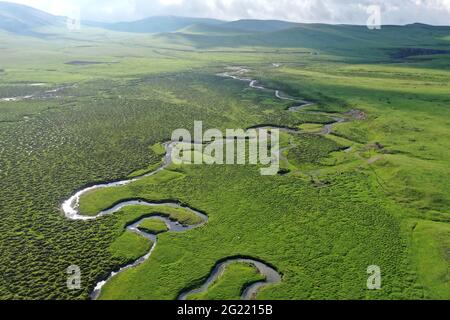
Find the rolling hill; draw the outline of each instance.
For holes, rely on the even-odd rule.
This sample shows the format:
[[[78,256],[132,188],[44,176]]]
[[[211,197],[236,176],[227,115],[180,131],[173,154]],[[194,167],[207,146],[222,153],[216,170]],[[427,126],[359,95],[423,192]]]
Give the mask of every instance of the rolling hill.
[[[272,32],[289,29],[298,26],[298,24],[290,22],[274,20],[240,20],[228,22],[214,19],[181,17],[173,16],[155,16],[140,20],[128,22],[110,23],[86,22],[84,24],[94,27],[98,27],[115,31],[137,33],[154,33],[177,32],[182,32],[187,28],[193,26],[197,29],[201,28],[203,34],[205,31],[216,32],[220,29],[219,33],[230,33],[234,32],[247,33],[257,33]]]
[[[156,33],[173,32],[185,28],[189,26],[198,24],[215,26],[223,23],[223,21],[212,19],[182,17],[169,16],[157,16],[130,22],[108,23],[84,22],[84,24],[94,27],[98,27],[114,31],[137,33]]]
[[[187,46],[205,50],[221,48],[251,47],[255,48],[264,47],[276,50],[291,48],[307,48],[323,54],[335,55],[358,58],[365,57],[389,58],[402,57],[414,55],[423,55],[447,53],[449,45],[448,36],[450,32],[450,27],[419,24],[414,24],[403,26],[383,26],[381,30],[370,30],[364,26],[348,25],[307,24],[273,20],[239,20],[230,22],[213,19],[170,16],[156,16],[136,21],[112,23],[106,23],[87,21],[83,21],[82,25],[89,28],[85,28],[84,37],[91,32],[90,27],[112,31],[143,34],[152,34],[153,39],[174,45]],[[55,16],[27,6],[5,2],[0,2],[0,30],[16,34],[35,36],[41,36],[43,32],[49,32],[44,27],[52,27],[52,31],[57,32],[59,26],[62,31],[65,24],[64,17]]]
[[[174,34],[161,34],[157,37],[173,43],[189,43],[200,49],[236,47],[267,47],[275,49],[292,48],[310,48],[325,54],[342,55],[349,57],[381,57],[398,56],[397,51],[414,48],[418,55],[448,53],[449,41],[445,38],[450,32],[450,27],[415,24],[403,26],[385,26],[380,30],[370,30],[364,26],[346,25],[304,24],[296,24],[297,27],[268,32],[235,31],[235,33],[219,33],[214,29],[203,26],[199,32],[194,32],[189,28]],[[224,25],[220,25],[221,30],[228,30]]]
[[[36,33],[32,30],[42,27],[51,26],[62,26],[64,23],[64,18],[52,15],[40,10],[35,9],[31,7],[7,2],[0,2],[0,30],[6,31],[19,34],[31,34]]]
[[[246,34],[253,34],[254,32],[238,29],[228,28],[222,24],[218,25],[198,24],[194,24],[182,29],[176,31],[177,34],[198,34],[220,36],[234,36]]]
[[[241,20],[233,21],[222,24],[221,27],[225,28],[245,31],[250,32],[272,32],[284,30],[296,27],[300,24],[290,22],[275,20],[262,20],[246,19]]]
[[[56,27],[65,27],[65,17],[56,16],[28,6],[7,2],[0,2],[0,30],[18,34],[26,34],[31,35],[36,34],[36,29],[49,26]],[[206,26],[215,26],[225,23],[222,21],[213,19],[167,16],[157,16],[130,22],[107,23],[91,21],[83,21],[82,25],[89,27],[101,28],[113,31],[136,33],[156,33],[173,32],[194,25],[200,24]]]

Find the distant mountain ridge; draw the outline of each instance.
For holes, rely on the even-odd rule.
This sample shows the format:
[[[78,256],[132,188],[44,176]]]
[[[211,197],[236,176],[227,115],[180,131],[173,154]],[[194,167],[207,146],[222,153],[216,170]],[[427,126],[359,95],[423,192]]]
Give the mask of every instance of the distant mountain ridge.
[[[114,31],[137,33],[158,33],[173,32],[185,28],[189,26],[198,24],[215,26],[224,23],[223,21],[214,19],[202,18],[179,17],[175,16],[156,16],[129,22],[107,23],[89,22],[84,22],[84,24],[94,27],[98,27]]]
[[[192,26],[200,26],[204,30],[208,25],[213,33],[220,29],[224,32],[250,32],[254,33],[265,32],[271,32],[289,29],[297,26],[300,24],[290,22],[275,20],[256,20],[252,19],[232,21],[224,21],[215,19],[201,18],[195,18],[171,16],[155,16],[144,19],[130,22],[108,23],[87,22],[87,25],[116,31],[138,33],[156,33],[177,32]]]
[[[277,20],[266,20],[246,19],[234,21],[224,21],[215,19],[172,16],[155,16],[136,21],[109,23],[90,21],[83,21],[82,25],[90,27],[100,28],[114,31],[136,33],[158,33],[185,32],[190,33],[194,32],[211,33],[265,33],[282,32],[294,29],[303,29],[309,32],[312,28],[321,33],[325,29],[336,28],[340,31],[347,27],[349,32],[354,28],[363,28],[363,26],[343,25],[306,24]],[[20,4],[0,1],[0,30],[21,34],[33,33],[33,29],[49,26],[58,26],[63,27],[65,24],[65,17],[56,16],[28,6]],[[409,26],[424,29],[433,29],[433,26],[416,23]]]
[[[284,30],[297,27],[301,24],[291,22],[276,20],[264,20],[248,19],[244,19],[235,21],[227,22],[221,25],[222,27],[230,29],[234,29],[252,32],[271,32]]]
[[[278,31],[295,27],[300,24],[290,22],[274,20],[250,20],[224,21],[215,19],[172,16],[155,16],[135,21],[110,23],[91,21],[82,21],[82,25],[114,31],[136,33],[159,33],[182,32],[187,30],[192,27],[190,33],[197,29],[202,32],[208,32],[208,27],[210,32],[229,33],[234,33],[238,32],[245,33],[261,33]],[[0,1],[0,30],[6,31],[19,34],[28,34],[33,32],[33,29],[49,26],[64,26],[66,18],[53,15],[37,9],[24,5],[13,3]]]
[[[0,30],[8,31],[8,32],[20,34],[29,34],[33,33],[33,29],[48,26],[63,26],[65,21],[64,17],[55,16],[40,10],[35,9],[31,7],[14,3],[6,2],[0,2]]]
[[[204,50],[223,48],[248,48],[295,49],[301,48],[322,54],[353,56],[362,57],[371,55],[376,51],[380,56],[403,57],[413,55],[440,54],[447,54],[450,41],[450,26],[433,26],[417,23],[404,26],[382,26],[381,30],[370,30],[365,26],[350,25],[308,24],[274,20],[251,20],[224,21],[213,19],[170,16],[156,16],[136,21],[128,22],[108,23],[83,21],[81,26],[86,26],[88,31],[92,28],[107,30],[114,32],[143,33],[153,34],[152,37],[171,44],[191,47]],[[65,18],[52,15],[27,6],[5,2],[0,2],[0,32],[5,31],[15,34],[39,36],[50,34],[39,28],[51,26],[56,28],[51,29],[57,33],[59,28],[65,33]]]

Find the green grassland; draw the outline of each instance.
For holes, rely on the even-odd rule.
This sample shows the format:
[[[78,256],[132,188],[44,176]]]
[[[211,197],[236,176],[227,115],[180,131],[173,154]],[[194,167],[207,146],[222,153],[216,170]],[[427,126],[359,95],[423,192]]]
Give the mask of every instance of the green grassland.
[[[157,234],[165,232],[168,230],[167,226],[164,221],[156,220],[144,220],[139,227],[139,229],[147,233],[153,234]]]
[[[210,286],[206,292],[195,294],[188,296],[188,300],[239,300],[245,287],[252,283],[265,280],[264,276],[262,276],[254,266],[244,263],[233,263],[227,267],[224,273]]]
[[[124,265],[128,263],[132,262],[145,255],[150,249],[152,245],[153,245],[149,239],[140,236],[133,232],[127,231],[115,240],[111,245],[109,249],[113,256],[122,259]]]
[[[366,298],[369,294],[365,288],[365,268],[374,260],[382,264],[386,273],[385,288],[374,297],[389,298],[391,294],[402,293],[407,297],[420,297],[420,292],[408,292],[408,283],[404,278],[404,273],[400,226],[383,203],[383,197],[371,194],[372,187],[358,173],[339,176],[327,190],[319,189],[309,182],[295,177],[262,178],[257,170],[249,168],[230,168],[226,167],[198,168],[186,168],[186,178],[159,183],[157,191],[145,184],[145,179],[141,184],[130,187],[138,198],[147,199],[174,198],[209,213],[208,225],[184,234],[163,234],[152,258],[146,263],[114,278],[105,286],[101,298],[108,299],[174,299],[184,288],[201,284],[217,261],[225,257],[241,255],[254,257],[275,265],[283,275],[283,283],[275,287],[269,287],[260,293],[260,298]],[[122,198],[122,191],[105,190],[107,202],[97,202],[99,207],[105,207]],[[341,277],[345,279],[339,286],[335,286]],[[350,192],[353,197],[346,202]],[[82,200],[89,203],[89,196]],[[128,288],[124,292],[118,288]],[[222,196],[226,191],[227,197]]]
[[[17,36],[0,31],[0,99],[37,93],[67,85],[75,85],[50,98],[0,102],[0,262],[0,299],[87,299],[97,280],[148,252],[151,242],[125,230],[127,225],[142,218],[161,214],[186,224],[199,224],[198,218],[181,209],[128,207],[113,215],[87,222],[68,221],[60,211],[61,202],[85,185],[139,175],[153,169],[161,160],[163,142],[168,141],[176,128],[192,129],[194,120],[203,121],[205,128],[247,128],[261,123],[301,128],[301,133],[283,136],[284,146],[294,140],[296,147],[286,152],[288,175],[263,177],[255,166],[176,166],[124,187],[97,190],[82,198],[81,212],[91,216],[123,199],[176,200],[207,213],[209,220],[204,226],[184,233],[165,233],[158,235],[158,243],[150,260],[113,278],[103,289],[101,299],[175,299],[181,291],[201,285],[219,260],[234,256],[245,256],[265,261],[282,273],[282,283],[262,288],[257,299],[448,299],[450,291],[448,276],[450,242],[449,141],[450,70],[448,54],[392,59],[389,52],[408,45],[422,47],[421,41],[440,50],[449,44],[446,27],[434,33],[422,26],[413,26],[401,37],[390,28],[371,38],[369,47],[350,39],[366,37],[363,32],[338,28],[338,39],[326,42],[329,50],[315,40],[318,30],[309,28],[302,36],[292,31],[249,36],[206,34],[201,30],[154,36],[90,29],[68,34],[54,29],[48,38]],[[269,87],[280,88],[290,95],[312,100],[317,104],[297,113],[286,111],[292,104],[275,98],[272,94],[249,89],[246,83],[215,76],[228,65],[246,65],[252,69],[252,74]],[[255,280],[254,271],[239,265],[231,267],[201,299],[236,298],[245,283]],[[332,135],[320,136],[314,130],[330,122],[330,115],[345,114],[351,110],[363,110],[365,117],[336,125]],[[383,290],[367,291],[367,265],[380,265],[383,276]],[[66,268],[75,264],[81,267],[83,286],[79,291],[66,289]],[[72,61],[106,62],[101,64],[66,64]],[[319,28],[331,40],[332,30]],[[28,85],[44,82],[44,88]],[[270,63],[282,63],[278,69]]]

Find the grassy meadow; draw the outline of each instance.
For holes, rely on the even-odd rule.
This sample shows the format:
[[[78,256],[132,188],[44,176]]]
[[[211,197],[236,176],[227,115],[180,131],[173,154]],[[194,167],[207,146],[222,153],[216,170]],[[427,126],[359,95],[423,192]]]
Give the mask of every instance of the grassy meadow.
[[[399,36],[390,28],[371,38],[370,45],[352,40],[365,35],[353,29],[340,28],[332,42],[332,29],[319,29],[327,37],[329,49],[315,40],[313,26],[300,35],[292,31],[248,36],[192,29],[164,35],[133,34],[87,28],[72,34],[51,30],[49,38],[16,36],[0,31],[0,248],[0,299],[87,299],[95,284],[111,272],[147,253],[153,243],[126,230],[126,226],[146,216],[162,214],[186,224],[197,224],[199,218],[181,209],[128,207],[118,213],[88,222],[67,220],[61,211],[61,203],[84,186],[138,175],[157,167],[164,151],[160,144],[170,139],[172,131],[179,128],[193,129],[194,121],[203,121],[205,128],[246,128],[262,124],[299,128],[297,133],[283,133],[282,146],[296,145],[285,152],[284,175],[263,177],[256,166],[172,166],[157,174],[122,187],[100,189],[81,197],[81,213],[92,216],[127,198],[153,201],[176,200],[208,214],[208,224],[184,233],[165,232],[165,226],[150,220],[140,227],[158,234],[158,243],[149,261],[115,276],[103,289],[100,299],[176,299],[181,292],[202,285],[217,262],[229,257],[248,257],[267,262],[282,275],[282,283],[262,288],[257,299],[450,299],[450,225],[450,60],[448,54],[393,58],[392,52],[429,37],[429,45],[442,50],[449,42],[447,28],[432,36],[420,26],[412,26],[396,48],[394,44]],[[233,263],[208,291],[190,299],[238,299],[245,285],[262,279],[252,266]],[[250,89],[247,83],[216,76],[228,66],[248,66],[252,76],[268,87],[281,89],[289,95],[312,101],[316,104],[298,112],[287,111],[293,102],[278,100],[272,93]],[[367,290],[367,266],[380,265],[382,272],[382,291]],[[82,274],[82,290],[68,290],[66,267],[79,264]],[[349,120],[336,125],[330,135],[317,134],[338,115]],[[37,98],[8,101],[3,99],[29,95]],[[64,87],[53,95],[44,92]]]

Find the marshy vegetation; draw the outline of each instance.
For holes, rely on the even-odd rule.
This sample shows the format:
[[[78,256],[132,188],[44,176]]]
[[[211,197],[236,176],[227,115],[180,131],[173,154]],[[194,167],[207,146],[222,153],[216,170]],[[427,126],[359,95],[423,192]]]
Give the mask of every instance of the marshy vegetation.
[[[207,213],[210,220],[203,227],[184,233],[161,233],[153,257],[136,268],[128,270],[110,281],[102,293],[102,299],[176,299],[185,289],[201,285],[217,262],[228,256],[253,257],[274,265],[282,275],[282,283],[262,288],[257,299],[370,299],[449,298],[447,277],[450,196],[447,186],[449,178],[449,85],[448,58],[439,56],[427,61],[406,59],[408,63],[394,64],[385,53],[353,50],[352,57],[295,53],[301,50],[238,48],[200,53],[194,48],[185,51],[175,50],[164,42],[164,36],[155,39],[131,38],[132,49],[118,40],[112,44],[96,40],[97,48],[80,47],[84,40],[74,39],[72,47],[67,48],[64,42],[33,39],[29,52],[8,36],[1,34],[10,49],[5,51],[0,74],[0,98],[26,96],[68,85],[77,86],[59,92],[56,99],[30,99],[18,101],[0,101],[0,260],[0,298],[5,299],[88,299],[94,285],[115,270],[145,254],[152,245],[148,240],[126,230],[130,222],[155,213],[141,207],[128,207],[113,215],[89,222],[67,220],[60,211],[61,202],[83,186],[126,178],[152,168],[161,161],[161,143],[170,139],[172,131],[179,128],[192,129],[193,120],[202,121],[207,128],[245,128],[263,124],[300,128],[283,139],[286,147],[292,141],[295,147],[288,150],[289,174],[263,178],[255,166],[173,166],[155,175],[124,187],[98,190],[82,198],[82,213],[93,215],[124,199],[141,199],[151,201],[176,200]],[[289,112],[292,103],[250,88],[245,83],[215,76],[228,65],[248,65],[256,77],[269,87],[280,88],[289,95],[314,101],[315,105],[299,112]],[[245,283],[257,280],[258,276],[250,266],[234,265],[206,294],[195,298],[236,298]],[[335,125],[331,135],[321,135],[314,131],[331,122],[335,114],[345,115],[349,110],[363,110],[367,117]],[[366,268],[373,264],[380,265],[383,273],[383,291],[368,291]],[[82,290],[68,290],[66,268],[71,265],[79,265],[82,272]],[[178,210],[158,208],[157,213],[176,216],[179,221],[194,224],[196,218]],[[119,61],[114,64],[66,65],[66,61]],[[162,228],[153,224],[141,227],[157,232]],[[21,59],[30,63],[22,66],[14,62]],[[47,86],[28,86],[43,82]],[[270,62],[280,63],[275,69]]]

